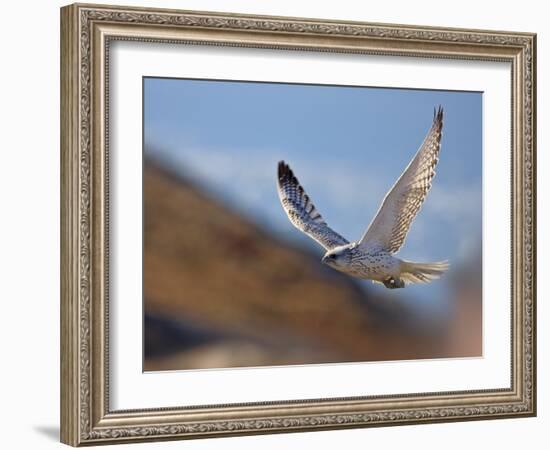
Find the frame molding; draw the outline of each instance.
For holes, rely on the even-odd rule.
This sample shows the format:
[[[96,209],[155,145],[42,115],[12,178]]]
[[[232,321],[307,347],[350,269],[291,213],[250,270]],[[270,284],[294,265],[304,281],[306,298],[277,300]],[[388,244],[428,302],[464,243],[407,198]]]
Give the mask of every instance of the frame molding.
[[[536,81],[536,34],[520,33],[259,16],[77,4],[61,8],[61,441],[74,446],[134,441],[317,430],[326,429],[527,416],[536,415],[536,266],[536,147],[535,91]],[[413,56],[418,57],[508,61],[512,67],[512,387],[508,389],[277,402],[148,410],[110,411],[108,391],[108,186],[108,72],[109,44],[113,39],[313,51]]]

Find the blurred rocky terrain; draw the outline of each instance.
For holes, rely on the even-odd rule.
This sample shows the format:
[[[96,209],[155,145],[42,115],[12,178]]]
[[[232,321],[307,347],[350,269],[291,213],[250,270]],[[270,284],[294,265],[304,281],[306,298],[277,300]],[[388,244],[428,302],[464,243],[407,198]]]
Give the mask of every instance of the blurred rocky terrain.
[[[144,166],[144,371],[252,366],[476,356],[481,356],[481,298],[468,280],[479,279],[479,274],[464,274],[464,281],[458,275],[452,318],[429,326],[405,307],[380,293],[366,289],[351,278],[322,265],[317,256],[281,240],[227,207],[201,189],[156,163],[146,159]]]

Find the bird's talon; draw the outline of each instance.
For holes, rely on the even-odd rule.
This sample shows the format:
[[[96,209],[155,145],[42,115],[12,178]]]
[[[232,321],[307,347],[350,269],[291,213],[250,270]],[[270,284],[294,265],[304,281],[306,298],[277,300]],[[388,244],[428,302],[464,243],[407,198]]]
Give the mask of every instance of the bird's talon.
[[[383,282],[386,288],[391,289],[403,288],[404,287],[404,283],[401,279],[397,279],[397,281],[394,277],[390,277]]]

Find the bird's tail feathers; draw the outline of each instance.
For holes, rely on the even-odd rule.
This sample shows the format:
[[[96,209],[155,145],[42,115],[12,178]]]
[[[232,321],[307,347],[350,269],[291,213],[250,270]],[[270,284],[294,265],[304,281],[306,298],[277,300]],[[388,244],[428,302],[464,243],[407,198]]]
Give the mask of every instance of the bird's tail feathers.
[[[441,276],[449,267],[448,261],[443,261],[431,263],[418,263],[407,261],[402,261],[400,278],[408,284],[413,283],[428,283],[441,277]]]

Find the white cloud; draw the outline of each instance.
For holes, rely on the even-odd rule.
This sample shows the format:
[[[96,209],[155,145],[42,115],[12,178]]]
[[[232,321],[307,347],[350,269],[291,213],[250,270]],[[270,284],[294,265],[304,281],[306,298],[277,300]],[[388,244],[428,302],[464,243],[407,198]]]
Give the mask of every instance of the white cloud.
[[[287,237],[294,236],[297,241],[304,242],[302,236],[294,232],[280,206],[276,189],[276,167],[279,159],[287,160],[321,213],[330,225],[351,240],[360,238],[375,214],[388,188],[393,184],[396,170],[381,171],[370,167],[355,167],[347,161],[330,158],[313,159],[284,150],[261,148],[254,151],[246,151],[242,149],[200,148],[185,146],[176,151],[156,149],[150,152],[164,160],[182,174],[206,188],[248,217]],[[471,239],[478,239],[481,231],[481,190],[478,184],[462,185],[449,185],[437,179],[419,215],[413,223],[402,256],[411,259],[426,260],[451,254],[455,257],[472,247]],[[447,237],[438,241],[444,247],[438,247],[434,244],[433,233],[444,233]]]
[[[429,200],[425,206],[426,210],[430,213],[438,214],[450,221],[468,221],[479,220],[482,209],[482,195],[481,188],[477,183],[465,185],[454,186],[450,186],[440,183],[435,185],[429,195]]]

